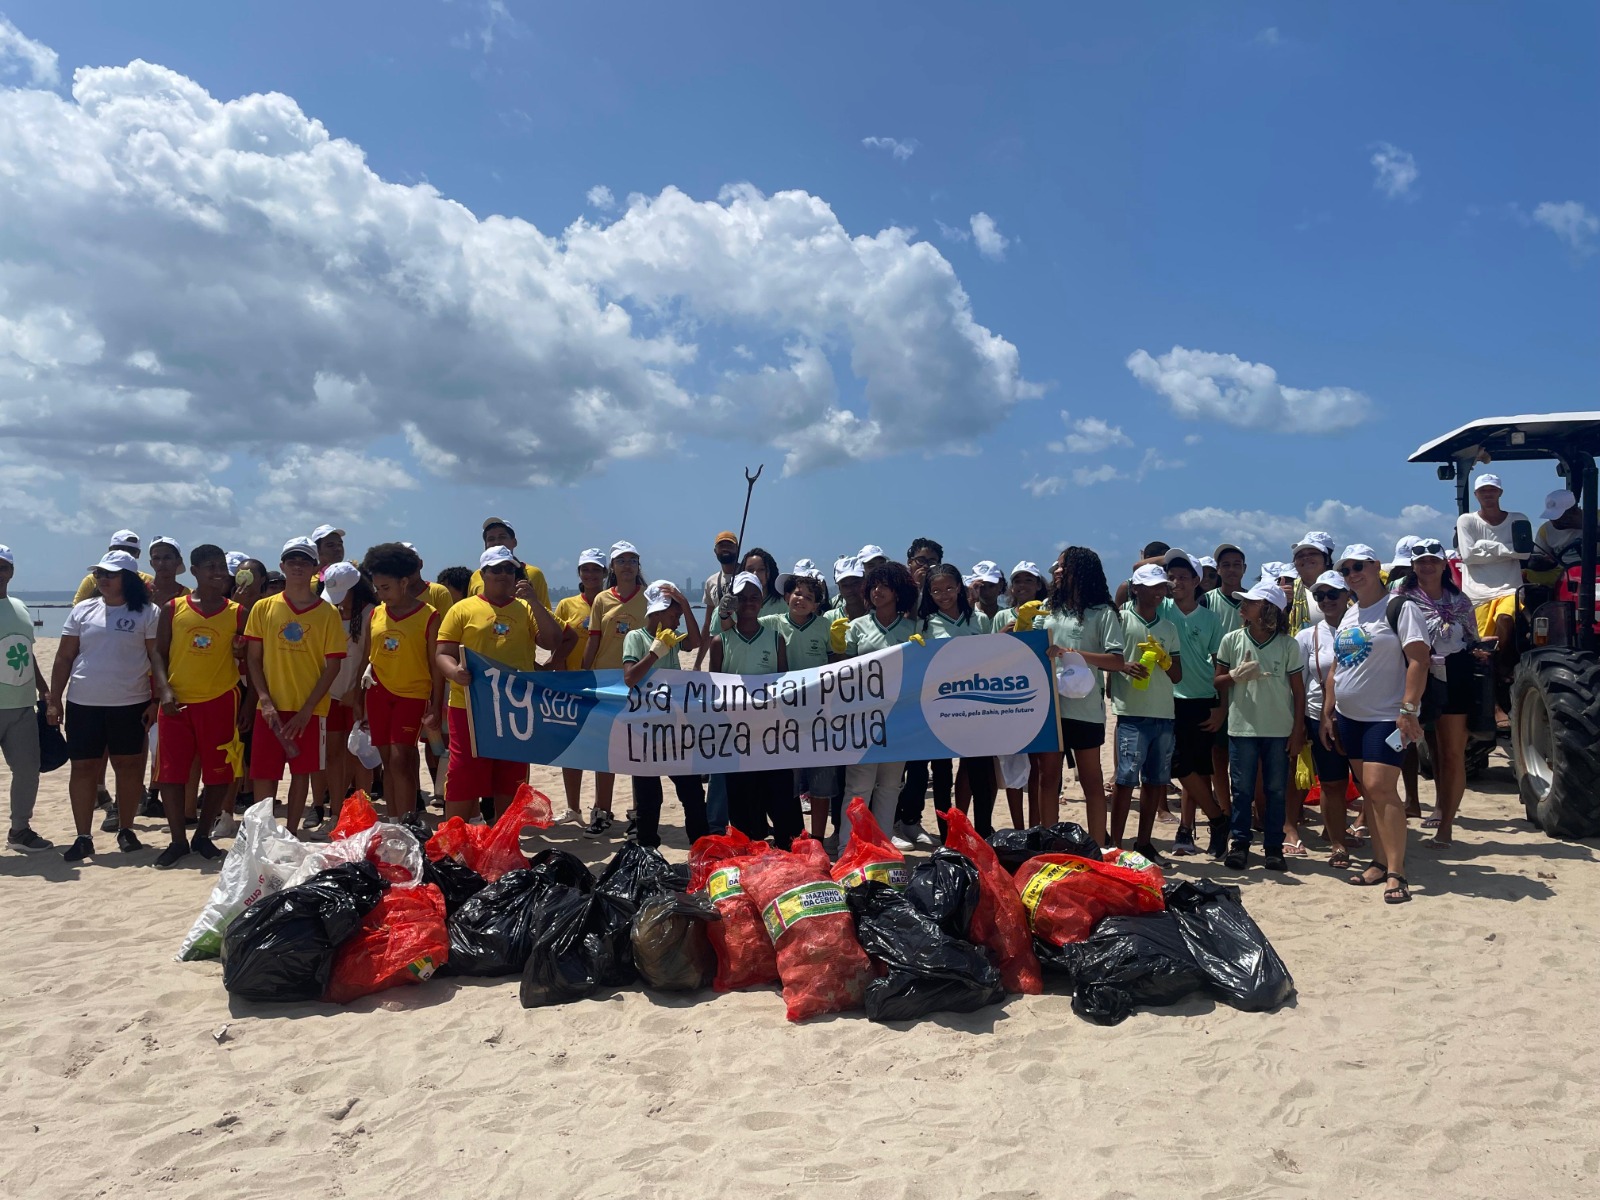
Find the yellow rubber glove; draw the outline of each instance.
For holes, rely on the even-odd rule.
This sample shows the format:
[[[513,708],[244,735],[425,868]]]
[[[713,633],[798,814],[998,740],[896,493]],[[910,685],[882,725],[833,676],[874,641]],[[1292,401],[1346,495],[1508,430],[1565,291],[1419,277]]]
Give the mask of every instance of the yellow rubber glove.
[[[1019,606],[1016,612],[1014,632],[1024,632],[1033,630],[1035,620],[1043,608],[1043,603],[1038,600],[1031,600]]]
[[[846,636],[850,622],[848,618],[842,616],[835,619],[830,626],[830,648],[834,653],[843,654],[847,649]]]
[[[914,633],[907,638],[908,642],[914,642],[923,646],[927,646],[924,637],[919,633]]]
[[[1154,655],[1157,667],[1164,672],[1172,667],[1172,658],[1160,641],[1152,637],[1147,637],[1137,648],[1141,657],[1148,652]]]
[[[664,627],[658,630],[652,643],[651,649],[658,659],[675,649],[684,639],[684,635],[675,630]]]

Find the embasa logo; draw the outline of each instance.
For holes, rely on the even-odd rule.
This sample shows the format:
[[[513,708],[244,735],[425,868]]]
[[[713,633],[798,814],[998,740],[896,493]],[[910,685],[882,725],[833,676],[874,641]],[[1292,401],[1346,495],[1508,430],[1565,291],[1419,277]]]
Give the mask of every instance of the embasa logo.
[[[1037,692],[1026,675],[986,675],[975,673],[970,677],[942,682],[937,688],[940,702],[952,700],[1002,706],[1018,705],[1031,702],[1037,698]]]

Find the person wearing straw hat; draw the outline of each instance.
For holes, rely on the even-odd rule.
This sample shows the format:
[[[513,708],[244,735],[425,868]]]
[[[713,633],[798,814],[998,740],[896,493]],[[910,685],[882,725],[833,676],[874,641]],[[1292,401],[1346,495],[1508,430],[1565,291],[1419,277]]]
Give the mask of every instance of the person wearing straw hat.
[[[131,553],[112,549],[91,569],[99,595],[75,605],[64,625],[52,671],[46,718],[52,725],[65,724],[70,769],[69,790],[77,836],[63,857],[73,863],[95,854],[90,828],[103,761],[108,758],[115,779],[118,848],[126,853],[143,848],[132,828],[140,799],[148,727],[157,719],[151,681],[158,696],[168,689],[156,644],[159,616]]]
[[[122,529],[113,533],[107,551],[120,551],[128,554],[137,562],[141,553],[141,541],[137,533],[129,529]],[[73,600],[74,606],[99,595],[92,569],[85,576],[76,591]],[[153,578],[150,574],[140,571],[138,573],[148,589],[153,582]]]
[[[30,824],[36,801],[41,765],[41,746],[35,704],[47,698],[48,689],[34,653],[34,625],[28,608],[7,593],[15,571],[15,555],[9,546],[0,545],[0,751],[10,771],[10,824],[7,839],[8,848],[31,854],[53,848],[51,843],[33,831]]]

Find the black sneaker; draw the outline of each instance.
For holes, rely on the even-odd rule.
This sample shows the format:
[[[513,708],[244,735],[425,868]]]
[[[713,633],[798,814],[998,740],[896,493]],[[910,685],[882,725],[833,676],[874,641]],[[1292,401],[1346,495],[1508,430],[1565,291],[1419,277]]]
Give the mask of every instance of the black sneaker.
[[[1266,870],[1272,871],[1283,872],[1288,870],[1288,864],[1284,854],[1280,853],[1267,852],[1264,856],[1264,866]]]
[[[1166,868],[1171,864],[1159,853],[1153,843],[1147,842],[1135,842],[1132,848],[1135,852],[1141,855],[1158,868]]]
[[[201,834],[197,834],[190,839],[190,849],[204,859],[213,860],[222,856],[224,852],[207,836]]]
[[[191,848],[186,842],[173,842],[162,851],[153,864],[156,868],[163,869],[170,868],[189,854]]]
[[[113,798],[104,786],[97,786],[96,806],[103,809],[114,811],[116,806]]]
[[[1249,854],[1249,842],[1234,842],[1229,850],[1224,860],[1226,866],[1233,870],[1243,870],[1247,867]]]
[[[611,813],[596,808],[591,810],[590,821],[583,831],[583,836],[590,838],[599,838],[605,836],[613,825],[613,817]]]
[[[143,846],[132,829],[120,829],[117,834],[117,842],[119,850],[125,853],[130,853],[143,849]]]
[[[43,838],[30,828],[25,827],[20,830],[11,830],[8,834],[7,847],[26,853],[35,853],[51,849],[52,843]]]
[[[1174,842],[1171,852],[1172,856],[1192,856],[1200,854],[1200,850],[1193,837],[1193,830],[1181,826],[1175,835]]]
[[[1220,858],[1224,856],[1228,848],[1230,828],[1230,821],[1228,817],[1224,816],[1207,820],[1209,835],[1207,853],[1214,858]]]
[[[114,806],[103,820],[100,826],[100,832],[116,833],[120,828],[120,821],[118,811]]]
[[[64,861],[75,862],[94,855],[94,845],[91,837],[87,835],[81,835],[76,838],[70,847],[63,852]]]
[[[164,805],[157,788],[147,788],[141,800],[138,812],[139,817],[164,819],[165,815]]]

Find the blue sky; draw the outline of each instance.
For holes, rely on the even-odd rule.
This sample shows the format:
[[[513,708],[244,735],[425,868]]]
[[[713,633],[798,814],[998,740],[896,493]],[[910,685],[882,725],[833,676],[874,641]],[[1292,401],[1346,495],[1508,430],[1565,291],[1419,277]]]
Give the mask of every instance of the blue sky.
[[[1592,407],[1600,370],[1600,165],[1591,149],[1600,106],[1594,6],[1344,5],[1156,5],[1075,11],[1059,5],[551,6],[489,2],[243,6],[5,3],[0,50],[0,151],[28,169],[0,186],[0,538],[19,551],[19,590],[68,588],[118,525],[263,553],[324,519],[350,528],[352,549],[397,536],[417,543],[431,569],[473,559],[484,514],[513,517],[526,555],[565,581],[581,547],[633,540],[652,574],[704,576],[712,534],[738,522],[745,466],[765,462],[746,537],[788,561],[933,535],[956,561],[1044,559],[1066,542],[1088,543],[1118,563],[1153,536],[1200,551],[1227,537],[1274,558],[1310,523],[1345,541],[1445,532],[1450,491],[1404,458],[1419,443],[1479,415]],[[1518,467],[1507,502],[1536,512],[1552,472]]]

